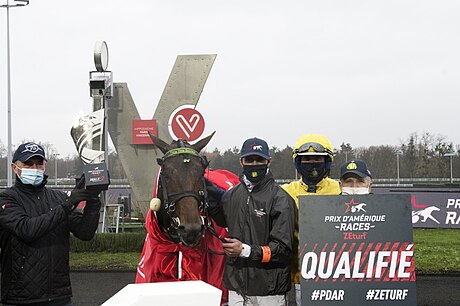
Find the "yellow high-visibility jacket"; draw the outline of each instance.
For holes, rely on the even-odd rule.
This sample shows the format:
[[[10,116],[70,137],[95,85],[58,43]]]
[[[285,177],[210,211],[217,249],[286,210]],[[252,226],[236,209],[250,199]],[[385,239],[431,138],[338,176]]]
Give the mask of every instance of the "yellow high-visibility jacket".
[[[317,188],[316,193],[307,192],[308,186],[300,179],[291,183],[282,185],[283,189],[288,192],[295,201],[297,208],[296,212],[295,225],[294,241],[293,250],[293,254],[291,266],[292,277],[292,281],[296,283],[300,283],[299,251],[299,215],[298,217],[299,205],[298,196],[303,195],[339,195],[341,192],[340,187],[338,181],[334,180],[330,178],[326,177],[317,184]]]

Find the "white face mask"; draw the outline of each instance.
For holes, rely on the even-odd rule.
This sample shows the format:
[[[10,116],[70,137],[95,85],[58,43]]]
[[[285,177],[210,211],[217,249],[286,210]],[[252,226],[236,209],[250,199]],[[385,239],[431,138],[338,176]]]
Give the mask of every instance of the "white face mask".
[[[345,195],[362,195],[369,194],[370,192],[369,187],[342,187],[342,194]]]

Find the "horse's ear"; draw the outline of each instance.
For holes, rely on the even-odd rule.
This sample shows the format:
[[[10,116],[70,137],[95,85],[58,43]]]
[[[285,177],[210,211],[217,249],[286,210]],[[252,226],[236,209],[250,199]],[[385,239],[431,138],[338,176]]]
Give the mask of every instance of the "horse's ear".
[[[200,152],[209,142],[215,133],[215,130],[213,133],[205,138],[202,139],[190,147],[192,148],[198,152]]]
[[[154,135],[149,131],[148,132],[150,137],[154,145],[158,148],[159,148],[162,153],[165,154],[171,149],[169,144],[166,143],[159,138]]]

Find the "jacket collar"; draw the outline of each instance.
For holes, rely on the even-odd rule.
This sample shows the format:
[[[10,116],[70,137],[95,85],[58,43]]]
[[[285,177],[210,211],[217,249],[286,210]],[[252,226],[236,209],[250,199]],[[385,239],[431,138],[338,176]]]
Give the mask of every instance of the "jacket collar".
[[[262,181],[251,187],[253,188],[248,188],[247,183],[246,185],[244,175],[241,175],[239,178],[241,183],[245,188],[246,189],[251,192],[256,191],[263,189],[266,185],[273,181],[274,181],[273,175],[270,169]]]
[[[321,189],[326,187],[327,183],[326,177],[321,180],[321,181],[316,184],[316,192],[320,191]],[[299,181],[303,189],[307,192],[308,192],[309,186],[305,183],[303,181],[301,177],[299,180]]]

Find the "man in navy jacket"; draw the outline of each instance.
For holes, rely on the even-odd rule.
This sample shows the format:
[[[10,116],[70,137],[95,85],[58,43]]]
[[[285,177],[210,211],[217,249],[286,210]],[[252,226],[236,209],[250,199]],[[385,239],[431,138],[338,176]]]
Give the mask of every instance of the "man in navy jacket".
[[[45,305],[62,306],[72,305],[71,297],[72,293],[69,274],[69,237],[70,233],[82,240],[91,240],[99,223],[99,212],[101,203],[98,196],[100,191],[84,189],[84,177],[82,176],[69,196],[63,192],[46,188],[47,178],[45,174],[46,157],[43,147],[33,142],[28,142],[20,145],[14,154],[12,168],[16,176],[15,184],[0,194],[0,227],[1,269],[1,302],[5,305]],[[86,201],[84,209],[74,210],[81,201]]]
[[[226,256],[224,276],[224,286],[229,289],[229,306],[244,305],[256,305],[281,306],[286,304],[285,296],[291,286],[290,276],[291,272],[290,267],[294,230],[295,205],[294,201],[274,180],[269,168],[271,160],[267,143],[263,140],[258,138],[250,138],[244,142],[241,152],[241,164],[243,173],[240,179],[241,183],[229,190],[223,195],[218,204],[211,207],[210,212],[219,226],[228,227],[228,237],[222,245]]]

